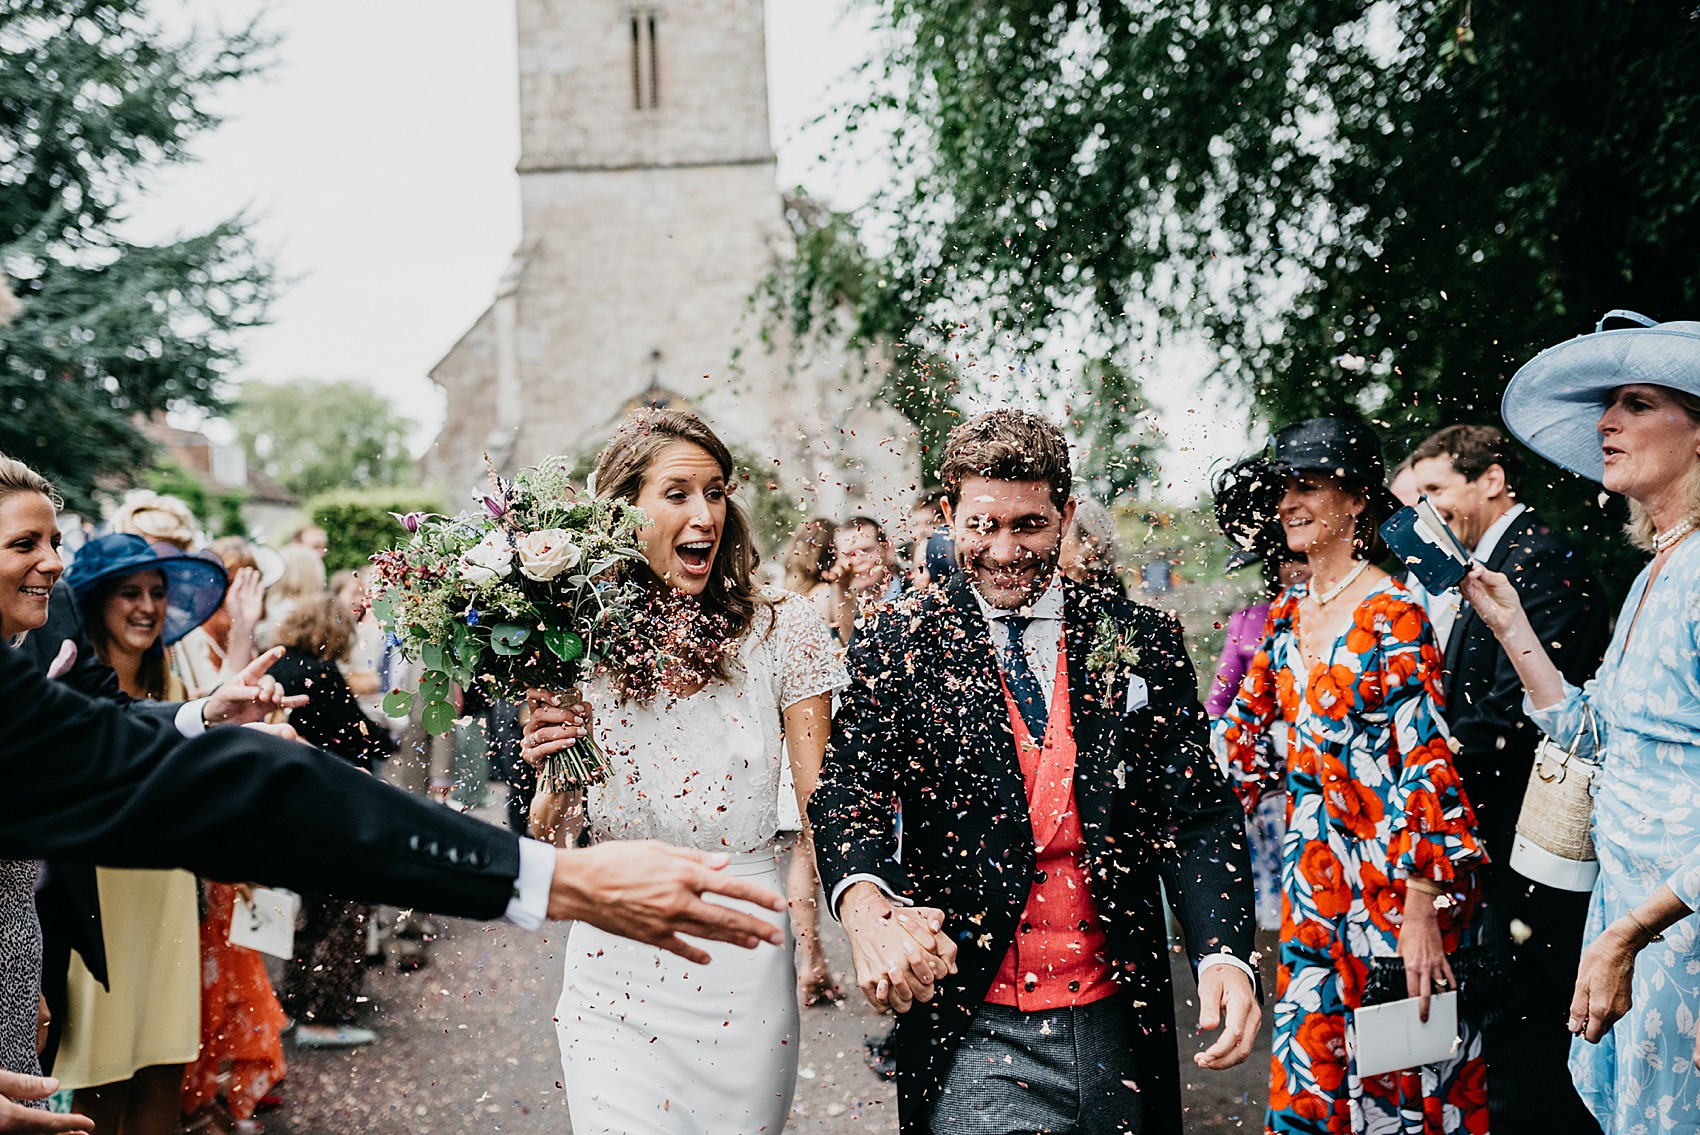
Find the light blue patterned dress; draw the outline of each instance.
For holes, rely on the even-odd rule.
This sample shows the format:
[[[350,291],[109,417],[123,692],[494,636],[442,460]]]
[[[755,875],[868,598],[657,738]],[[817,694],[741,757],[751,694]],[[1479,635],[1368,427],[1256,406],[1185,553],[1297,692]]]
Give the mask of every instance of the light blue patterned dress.
[[[1700,537],[1682,541],[1649,588],[1649,570],[1643,569],[1624,603],[1604,664],[1581,692],[1567,685],[1565,702],[1530,715],[1539,727],[1567,744],[1584,722],[1583,703],[1593,708],[1601,730],[1603,770],[1597,780],[1593,821],[1602,874],[1594,889],[1585,935],[1588,942],[1667,882],[1687,906],[1700,910]],[[1574,1041],[1569,1065],[1580,1094],[1609,1135],[1700,1131],[1700,1075],[1691,1064],[1700,1002],[1700,919],[1689,917],[1639,954],[1633,980],[1633,1008],[1598,1045]]]

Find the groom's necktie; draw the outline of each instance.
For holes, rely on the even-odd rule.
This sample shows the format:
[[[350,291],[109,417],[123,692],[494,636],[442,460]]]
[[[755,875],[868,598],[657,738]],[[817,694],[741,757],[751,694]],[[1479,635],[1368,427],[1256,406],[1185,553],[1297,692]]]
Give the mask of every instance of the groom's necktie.
[[[1031,668],[1023,643],[1023,634],[1032,619],[1024,616],[1008,615],[996,621],[1002,623],[1007,637],[1003,645],[998,651],[1000,664],[1006,683],[1030,734],[1036,742],[1042,743],[1046,730],[1048,714],[1042,687]]]

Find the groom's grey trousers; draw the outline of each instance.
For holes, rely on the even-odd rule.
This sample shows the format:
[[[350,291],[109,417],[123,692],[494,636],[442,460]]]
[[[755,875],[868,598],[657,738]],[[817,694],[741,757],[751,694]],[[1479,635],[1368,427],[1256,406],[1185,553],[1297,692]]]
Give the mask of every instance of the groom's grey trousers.
[[[1119,1135],[1139,1132],[1142,1108],[1126,1025],[1126,1009],[1113,997],[1082,1007],[1029,1012],[992,1004],[982,1005],[972,1019],[969,1034],[956,1053],[928,1125],[935,1135],[1005,1135],[1040,1132],[1050,1135]]]

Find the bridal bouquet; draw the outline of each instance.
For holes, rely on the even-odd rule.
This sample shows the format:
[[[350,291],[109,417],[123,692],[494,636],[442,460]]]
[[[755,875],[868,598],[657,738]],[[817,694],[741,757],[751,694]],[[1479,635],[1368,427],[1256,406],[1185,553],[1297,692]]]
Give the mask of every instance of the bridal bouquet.
[[[642,511],[621,501],[596,499],[572,485],[564,462],[554,458],[507,481],[491,473],[491,490],[475,494],[481,505],[453,517],[416,513],[398,517],[411,539],[372,558],[377,570],[373,611],[387,632],[389,644],[424,667],[416,691],[392,690],[383,700],[384,713],[402,717],[422,698],[422,724],[433,735],[448,731],[456,714],[450,700],[451,686],[476,687],[495,700],[522,701],[527,687],[572,688],[585,668],[598,664],[627,636],[622,631],[637,618],[642,588],[614,570],[625,561],[644,559],[635,535],[648,522]],[[554,792],[597,783],[607,775],[607,761],[588,735],[569,750],[547,758],[539,789]]]

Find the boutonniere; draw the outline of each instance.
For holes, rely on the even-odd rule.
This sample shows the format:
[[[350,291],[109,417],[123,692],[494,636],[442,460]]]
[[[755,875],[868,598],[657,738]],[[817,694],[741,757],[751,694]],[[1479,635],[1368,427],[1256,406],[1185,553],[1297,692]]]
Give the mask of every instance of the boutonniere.
[[[1141,655],[1136,640],[1136,632],[1131,628],[1118,627],[1114,619],[1106,613],[1098,622],[1094,639],[1087,657],[1087,669],[1101,681],[1105,701],[1109,700],[1119,675],[1124,669],[1130,671],[1139,664]]]

